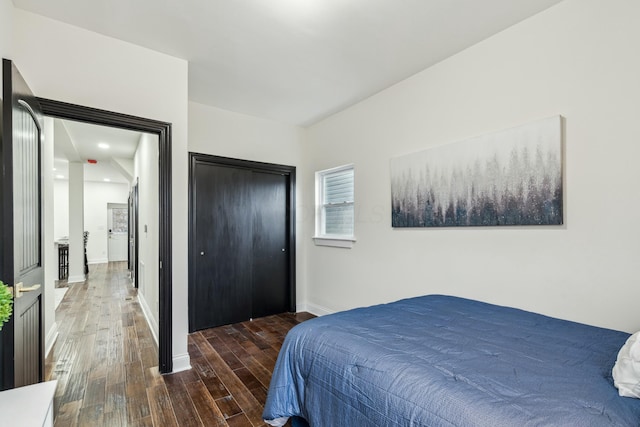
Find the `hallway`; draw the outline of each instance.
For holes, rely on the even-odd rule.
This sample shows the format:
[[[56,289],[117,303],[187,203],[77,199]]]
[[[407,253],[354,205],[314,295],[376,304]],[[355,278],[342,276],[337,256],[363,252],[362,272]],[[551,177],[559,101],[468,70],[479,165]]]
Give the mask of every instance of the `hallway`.
[[[151,425],[151,411],[147,393],[149,385],[159,383],[164,390],[152,390],[153,394],[167,392],[157,370],[157,350],[150,331],[136,299],[136,289],[130,285],[125,262],[92,265],[87,282],[71,285],[56,312],[59,335],[53,351],[55,364],[48,358],[47,363],[47,375],[59,381],[54,401],[57,426],[90,425]]]
[[[71,285],[55,313],[60,332],[53,352],[55,359],[47,358],[47,379],[58,379],[58,386],[54,401],[56,427],[79,426],[200,426],[204,425],[233,426],[263,426],[261,415],[272,370],[284,337],[291,327],[314,316],[307,313],[283,314],[197,332],[189,336],[189,351],[193,369],[162,377],[157,370],[158,356],[154,341],[136,298],[136,289],[130,285],[125,261],[116,263],[91,265],[87,282]]]

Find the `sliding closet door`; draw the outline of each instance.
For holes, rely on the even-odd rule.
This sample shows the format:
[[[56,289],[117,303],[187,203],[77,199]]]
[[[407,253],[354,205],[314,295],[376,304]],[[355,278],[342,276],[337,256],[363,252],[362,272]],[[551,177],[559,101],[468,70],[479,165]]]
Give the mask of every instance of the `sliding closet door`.
[[[189,330],[193,331],[247,320],[253,318],[294,310],[293,273],[294,255],[291,251],[292,234],[293,178],[291,174],[266,169],[269,165],[210,156],[192,154],[190,176],[190,221]]]
[[[287,212],[287,185],[288,177],[280,174],[252,172],[253,220],[252,226],[253,244],[252,268],[253,274],[253,292],[252,317],[260,317],[272,314],[286,312],[288,308],[288,289],[284,284],[288,283],[288,275]]]
[[[252,244],[251,223],[252,212],[250,208],[251,171],[204,163],[199,163],[193,172],[193,208],[191,220],[195,228],[192,262],[194,266],[189,298],[190,302],[191,331],[245,320],[251,317],[251,248]]]

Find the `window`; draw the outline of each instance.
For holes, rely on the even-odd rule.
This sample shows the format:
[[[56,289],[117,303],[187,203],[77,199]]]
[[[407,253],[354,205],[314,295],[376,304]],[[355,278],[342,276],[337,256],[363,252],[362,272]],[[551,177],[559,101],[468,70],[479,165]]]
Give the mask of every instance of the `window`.
[[[316,235],[313,239],[317,245],[345,247],[350,248],[355,240],[354,235],[354,169],[352,164],[331,169],[316,172]]]
[[[128,229],[128,208],[112,208],[112,223],[111,228],[112,232],[117,233],[127,233]]]

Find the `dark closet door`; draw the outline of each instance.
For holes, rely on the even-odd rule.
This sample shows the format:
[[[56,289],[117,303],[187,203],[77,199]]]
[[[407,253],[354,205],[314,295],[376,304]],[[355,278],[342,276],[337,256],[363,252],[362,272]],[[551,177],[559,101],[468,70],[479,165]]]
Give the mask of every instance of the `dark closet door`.
[[[288,289],[286,285],[288,281],[287,209],[287,183],[288,177],[280,174],[257,172],[252,172],[252,208],[253,212],[252,227],[252,249],[253,293],[252,317],[261,317],[287,311],[288,305]]]
[[[190,331],[244,321],[252,318],[289,311],[291,306],[291,261],[289,245],[291,218],[289,211],[292,201],[290,195],[291,176],[285,174],[259,170],[239,166],[192,159],[190,185],[190,262],[189,305]]]
[[[251,172],[223,166],[200,163],[196,168],[193,175],[195,186],[192,220],[195,225],[195,252],[193,262],[195,267],[193,280],[194,284],[189,296],[192,303],[189,311],[194,315],[191,329],[196,330],[246,320],[251,315],[251,259],[250,194]]]

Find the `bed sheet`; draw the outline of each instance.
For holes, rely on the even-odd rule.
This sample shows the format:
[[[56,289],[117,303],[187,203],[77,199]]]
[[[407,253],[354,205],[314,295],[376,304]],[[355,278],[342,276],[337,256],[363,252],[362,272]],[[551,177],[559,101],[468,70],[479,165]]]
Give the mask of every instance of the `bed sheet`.
[[[446,295],[431,295],[338,313],[309,320],[293,328],[286,337],[273,373],[263,417],[268,420],[284,417],[301,417],[313,427],[330,426],[514,426],[564,425],[569,426],[640,426],[640,400],[620,397],[613,385],[611,371],[619,349],[628,337],[627,333],[562,320],[516,309]]]

